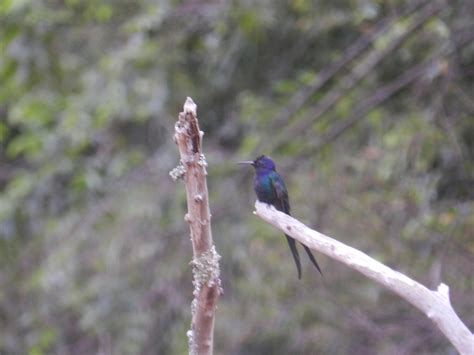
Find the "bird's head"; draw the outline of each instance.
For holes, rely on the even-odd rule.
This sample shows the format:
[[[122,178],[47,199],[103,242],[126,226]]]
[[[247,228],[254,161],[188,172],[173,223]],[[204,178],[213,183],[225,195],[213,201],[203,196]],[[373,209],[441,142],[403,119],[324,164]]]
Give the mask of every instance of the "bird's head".
[[[238,163],[241,164],[252,165],[257,171],[268,170],[276,170],[276,168],[275,164],[272,159],[264,155],[257,157],[254,161],[242,161]]]

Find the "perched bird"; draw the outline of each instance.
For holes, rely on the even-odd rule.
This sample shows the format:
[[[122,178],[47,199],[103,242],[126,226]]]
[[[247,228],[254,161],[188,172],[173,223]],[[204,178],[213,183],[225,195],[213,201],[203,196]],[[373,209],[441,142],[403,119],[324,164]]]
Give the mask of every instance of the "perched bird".
[[[243,164],[252,165],[255,169],[254,188],[258,201],[273,205],[278,210],[290,215],[290,207],[287,189],[283,179],[276,171],[276,166],[272,159],[263,155],[252,161],[243,161],[238,164]],[[296,264],[299,279],[301,279],[301,264],[299,254],[296,245],[296,241],[291,237],[285,234]],[[321,270],[311,251],[307,246],[303,245],[304,248],[312,263],[320,273],[322,275]]]

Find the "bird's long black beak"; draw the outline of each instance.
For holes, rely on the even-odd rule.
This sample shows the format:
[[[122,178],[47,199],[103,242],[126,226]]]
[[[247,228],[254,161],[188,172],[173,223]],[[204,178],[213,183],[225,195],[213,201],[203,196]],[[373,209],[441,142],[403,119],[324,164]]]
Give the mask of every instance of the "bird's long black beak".
[[[252,166],[254,165],[254,161],[242,161],[238,162],[238,164],[243,165],[252,165]]]

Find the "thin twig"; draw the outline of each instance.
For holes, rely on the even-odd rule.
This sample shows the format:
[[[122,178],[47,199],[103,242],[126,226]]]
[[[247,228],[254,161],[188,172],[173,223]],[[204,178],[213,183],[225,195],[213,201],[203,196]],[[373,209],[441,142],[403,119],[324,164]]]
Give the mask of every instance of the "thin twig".
[[[396,18],[389,16],[381,20],[372,28],[368,34],[363,34],[354,42],[346,48],[341,58],[332,64],[322,69],[314,79],[313,81],[293,95],[286,106],[278,114],[273,121],[276,129],[280,128],[288,122],[291,117],[295,115],[298,110],[319,90],[322,88],[332,79],[345,67],[360,56],[367,48],[393,25],[393,21],[401,17],[410,15],[413,12],[418,10],[422,5],[426,5],[427,1],[423,1],[414,4],[405,12]]]
[[[376,47],[363,58],[353,69],[350,73],[343,77],[338,85],[327,93],[305,116],[286,128],[282,134],[272,141],[272,146],[270,150],[277,148],[286,143],[288,134],[295,137],[300,135],[317,121],[334,106],[352,89],[363,79],[372,72],[375,67],[384,59],[403,44],[409,38],[420,29],[434,16],[442,10],[442,6],[438,3],[429,3],[421,9],[419,14],[415,14],[409,25],[398,33],[395,33],[395,37],[388,44],[383,46],[382,49]]]
[[[417,80],[431,67],[444,58],[448,57],[455,52],[456,47],[449,47],[439,51],[431,56],[431,58],[409,69],[387,85],[377,89],[374,94],[357,105],[352,114],[348,119],[334,124],[330,130],[319,139],[305,147],[301,153],[302,156],[306,156],[311,155],[318,151],[325,146],[331,143],[366,116],[373,108],[383,103],[402,89],[410,85]],[[465,44],[473,39],[474,35],[472,37],[464,36],[460,44]]]
[[[311,151],[318,150],[335,140],[347,130],[355,125],[360,120],[365,117],[368,112],[388,99],[398,92],[398,91],[407,86],[421,76],[432,63],[431,61],[429,64],[424,63],[414,66],[401,75],[395,80],[381,88],[377,89],[375,94],[357,106],[354,110],[354,112],[349,118],[334,125],[331,130],[327,133],[315,144],[307,148]]]

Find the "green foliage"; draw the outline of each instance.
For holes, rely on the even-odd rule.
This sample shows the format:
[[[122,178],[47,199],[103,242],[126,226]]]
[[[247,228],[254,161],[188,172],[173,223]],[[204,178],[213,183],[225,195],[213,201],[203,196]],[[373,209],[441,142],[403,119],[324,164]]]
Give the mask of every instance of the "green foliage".
[[[474,51],[468,28],[473,5],[461,2],[446,5],[389,51],[423,12],[437,3],[414,7],[409,1],[269,1],[209,2],[78,0],[0,0],[0,341],[1,354],[102,353],[137,354],[186,353],[190,316],[191,286],[189,233],[183,218],[187,206],[183,184],[169,180],[168,172],[177,164],[178,154],[172,138],[174,123],[186,96],[194,97],[205,138],[214,238],[220,253],[224,291],[217,313],[216,354],[304,353],[445,353],[451,350],[438,331],[423,324],[403,302],[349,270],[319,256],[325,278],[319,278],[304,257],[304,281],[298,281],[284,237],[252,216],[251,170],[241,170],[234,163],[263,153],[272,155],[288,183],[293,214],[310,225],[364,251],[433,288],[441,281],[449,283],[459,315],[472,328],[474,197],[474,137],[472,68]],[[336,67],[324,85],[315,85]],[[370,43],[364,47],[357,40],[364,36]],[[340,58],[352,58],[337,68]]]

